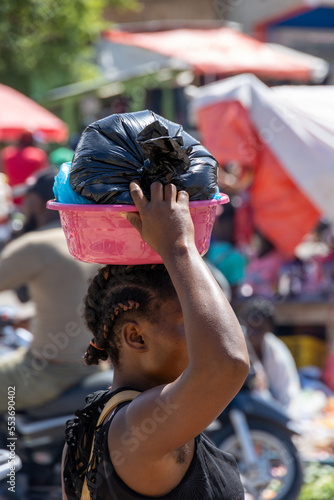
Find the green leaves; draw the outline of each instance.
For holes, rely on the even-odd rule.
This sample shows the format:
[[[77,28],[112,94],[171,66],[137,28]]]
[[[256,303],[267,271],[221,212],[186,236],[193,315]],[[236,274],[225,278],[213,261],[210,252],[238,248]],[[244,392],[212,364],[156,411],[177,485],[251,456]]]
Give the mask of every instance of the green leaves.
[[[111,24],[104,19],[105,8],[111,5],[123,8],[136,8],[137,3],[133,0],[1,0],[0,5],[0,81],[30,95],[35,93],[44,92],[54,87],[64,85],[97,76],[99,70],[94,63],[94,44],[98,39],[102,30],[106,29]]]
[[[313,462],[312,464],[308,465],[305,472],[305,482],[301,494],[297,500],[334,500],[334,467],[322,465]]]

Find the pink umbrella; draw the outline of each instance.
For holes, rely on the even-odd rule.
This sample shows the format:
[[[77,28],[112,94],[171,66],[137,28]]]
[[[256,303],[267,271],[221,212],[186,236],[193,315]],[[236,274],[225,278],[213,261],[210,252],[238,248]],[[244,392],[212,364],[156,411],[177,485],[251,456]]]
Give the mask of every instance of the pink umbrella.
[[[68,130],[67,126],[63,121],[31,99],[19,92],[7,86],[0,84],[0,141],[5,142],[16,140],[19,138],[23,131],[28,130],[34,133],[38,133],[45,142],[62,142],[68,138]]]

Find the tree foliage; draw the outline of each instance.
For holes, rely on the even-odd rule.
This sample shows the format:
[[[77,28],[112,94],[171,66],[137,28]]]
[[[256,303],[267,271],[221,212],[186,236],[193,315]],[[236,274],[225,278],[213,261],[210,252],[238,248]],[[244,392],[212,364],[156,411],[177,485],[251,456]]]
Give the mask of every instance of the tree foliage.
[[[107,6],[111,5],[124,9],[135,9],[138,4],[135,0],[0,0],[0,44],[1,48],[0,63],[0,82],[11,86],[29,95],[41,93],[55,87],[90,78],[97,75],[97,68],[94,62],[94,43],[99,37],[102,30],[111,25],[104,20],[104,13]]]

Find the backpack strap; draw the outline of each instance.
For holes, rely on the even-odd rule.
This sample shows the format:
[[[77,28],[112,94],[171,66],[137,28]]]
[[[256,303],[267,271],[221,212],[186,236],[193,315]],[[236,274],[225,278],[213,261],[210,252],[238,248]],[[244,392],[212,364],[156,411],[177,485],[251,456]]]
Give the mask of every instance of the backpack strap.
[[[98,420],[96,427],[100,426],[104,421],[107,416],[121,403],[135,399],[141,392],[133,390],[126,390],[116,394],[106,403],[102,412]],[[90,493],[88,489],[86,477],[85,478],[81,495],[81,500],[91,500]],[[95,465],[95,460],[92,465],[93,452],[95,439],[95,435],[94,434],[91,450],[88,468],[93,468]]]

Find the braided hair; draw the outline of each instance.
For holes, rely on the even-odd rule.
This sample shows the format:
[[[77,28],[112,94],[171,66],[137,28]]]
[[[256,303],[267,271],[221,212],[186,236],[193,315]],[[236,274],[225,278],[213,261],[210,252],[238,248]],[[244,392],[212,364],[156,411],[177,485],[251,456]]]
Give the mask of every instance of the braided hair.
[[[149,317],[152,323],[158,321],[158,312],[163,301],[177,297],[176,292],[164,264],[157,265],[125,266],[109,265],[102,267],[90,283],[84,302],[84,318],[87,325],[94,337],[87,349],[84,360],[87,365],[98,364],[99,360],[105,360],[109,358],[114,366],[118,366],[121,342],[121,329],[125,321],[133,320],[137,317]]]

